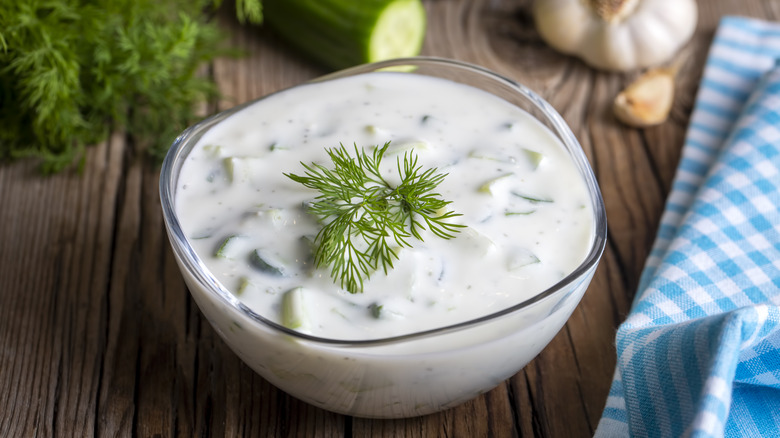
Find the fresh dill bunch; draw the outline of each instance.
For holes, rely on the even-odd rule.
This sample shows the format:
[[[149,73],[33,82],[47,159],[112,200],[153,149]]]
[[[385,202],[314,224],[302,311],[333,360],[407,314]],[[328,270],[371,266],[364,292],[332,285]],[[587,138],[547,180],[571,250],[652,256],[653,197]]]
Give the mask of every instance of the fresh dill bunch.
[[[196,105],[217,95],[216,85],[203,73],[202,66],[224,52],[221,33],[207,12],[215,7],[218,0],[1,0],[0,5],[0,161],[29,156],[40,158],[43,173],[56,172],[84,159],[84,147],[105,140],[111,130],[124,129],[135,143],[157,158],[163,156],[177,133],[196,120]],[[253,22],[261,18],[260,0],[236,0],[238,12]]]
[[[354,145],[354,157],[344,145],[326,150],[333,164],[332,170],[314,162],[310,165],[301,162],[306,171],[304,176],[284,173],[292,180],[319,192],[309,209],[323,225],[315,239],[315,265],[330,266],[332,279],[351,293],[363,292],[363,282],[381,266],[385,273],[393,267],[393,261],[398,259],[397,248],[410,247],[409,238],[423,240],[422,231],[428,229],[436,236],[447,239],[452,238],[464,225],[450,223],[449,220],[460,215],[443,209],[452,202],[443,200],[434,190],[448,174],[437,173],[437,168],[423,170],[413,150],[396,159],[400,183],[395,187],[380,174],[381,162],[391,143],[387,142],[381,147],[374,148],[370,154]]]

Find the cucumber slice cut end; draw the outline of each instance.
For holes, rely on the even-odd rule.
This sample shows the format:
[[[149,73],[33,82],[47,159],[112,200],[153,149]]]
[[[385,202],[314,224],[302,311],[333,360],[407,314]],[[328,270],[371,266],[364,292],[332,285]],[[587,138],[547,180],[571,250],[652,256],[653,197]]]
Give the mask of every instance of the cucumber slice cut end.
[[[301,287],[297,287],[284,293],[282,297],[282,325],[291,329],[304,329],[307,324],[307,320],[304,299],[304,289]]]
[[[422,46],[426,30],[426,14],[423,4],[418,0],[400,0],[389,2],[379,15],[369,37],[367,59],[369,63],[394,58],[415,56],[419,54]]]

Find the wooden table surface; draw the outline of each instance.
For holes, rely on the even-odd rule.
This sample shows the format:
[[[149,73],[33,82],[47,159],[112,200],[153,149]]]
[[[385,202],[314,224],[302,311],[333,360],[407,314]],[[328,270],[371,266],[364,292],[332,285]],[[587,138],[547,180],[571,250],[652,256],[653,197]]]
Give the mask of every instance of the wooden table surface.
[[[615,362],[614,332],[626,314],[671,184],[705,57],[719,18],[728,14],[780,19],[780,2],[756,0],[701,0],[698,29],[692,41],[677,57],[682,60],[672,118],[661,126],[642,130],[626,128],[615,121],[610,110],[612,97],[636,75],[597,72],[577,60],[554,52],[539,39],[529,12],[530,0],[425,0],[430,25],[422,53],[477,63],[526,84],[551,102],[569,123],[590,159],[604,194],[609,224],[608,247],[589,290],[563,330],[541,354],[523,370],[487,394],[451,410],[419,418],[389,421],[358,419],[330,413],[298,401],[271,386],[242,363],[216,335],[192,301],[176,267],[164,231],[158,195],[158,166],[150,165],[136,149],[131,133],[117,132],[105,143],[90,148],[84,173],[66,172],[45,178],[38,175],[34,162],[22,161],[0,166],[0,437],[63,436],[332,436],[457,437],[512,436],[573,437],[593,435],[606,399]],[[267,31],[240,27],[226,13],[219,19],[233,46],[247,50],[248,57],[216,61],[209,70],[226,97],[210,113],[313,78],[327,72],[288,50]]]

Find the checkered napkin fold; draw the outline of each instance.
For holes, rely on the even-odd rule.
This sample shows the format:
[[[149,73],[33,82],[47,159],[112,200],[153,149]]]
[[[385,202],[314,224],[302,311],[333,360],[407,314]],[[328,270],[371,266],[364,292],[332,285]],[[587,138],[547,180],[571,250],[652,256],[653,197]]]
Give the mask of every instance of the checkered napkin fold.
[[[721,21],[709,53],[679,165],[652,252],[648,258],[630,314],[617,332],[617,367],[605,409],[596,432],[596,437],[658,437],[780,436],[780,66],[780,24],[728,16]]]

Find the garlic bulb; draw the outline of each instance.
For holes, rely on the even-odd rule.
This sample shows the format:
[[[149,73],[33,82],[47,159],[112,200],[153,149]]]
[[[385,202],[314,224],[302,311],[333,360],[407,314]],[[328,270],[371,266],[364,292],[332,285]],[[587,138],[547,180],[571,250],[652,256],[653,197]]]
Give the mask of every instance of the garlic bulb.
[[[533,11],[537,28],[544,40],[555,49],[564,53],[576,55],[595,68],[623,71],[654,66],[669,60],[692,35],[697,21],[697,5],[695,0],[535,0]]]

